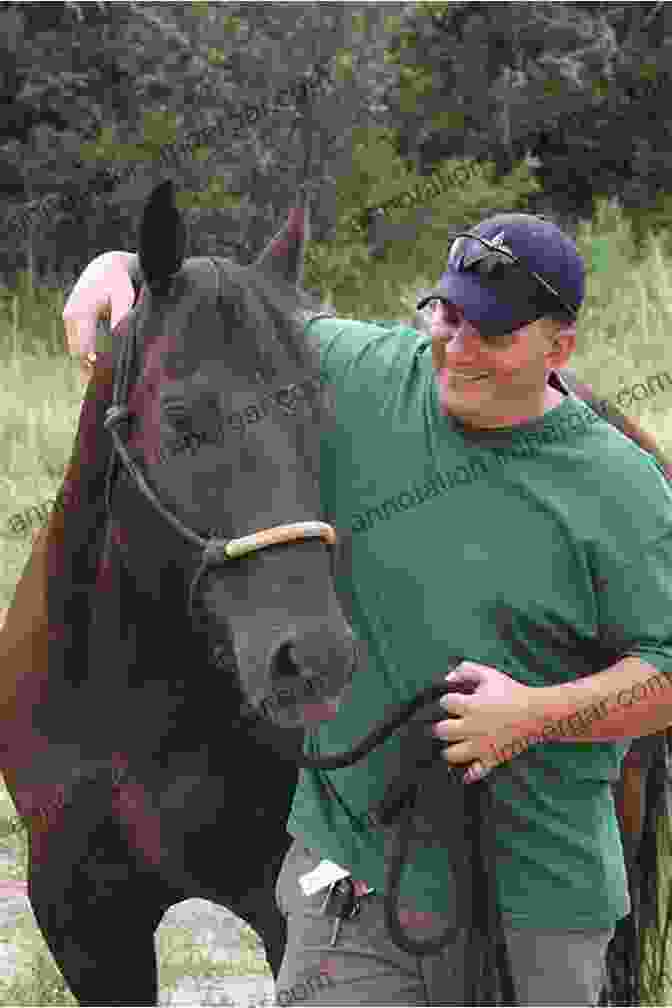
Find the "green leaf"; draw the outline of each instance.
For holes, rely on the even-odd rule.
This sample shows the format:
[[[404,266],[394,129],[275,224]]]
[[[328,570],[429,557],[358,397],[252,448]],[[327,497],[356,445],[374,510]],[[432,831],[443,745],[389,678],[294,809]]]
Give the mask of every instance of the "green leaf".
[[[227,57],[223,50],[210,47],[207,52],[207,59],[210,64],[215,65],[221,65],[227,62]]]
[[[387,33],[393,34],[398,32],[402,23],[402,18],[398,15],[386,15],[383,24],[384,31]]]
[[[335,76],[337,80],[342,81],[352,80],[353,76],[353,54],[351,50],[347,49],[339,49],[335,55]]]
[[[610,90],[610,81],[606,78],[599,78],[593,81],[591,88],[594,97],[599,98],[607,97]]]
[[[223,16],[221,23],[222,28],[228,33],[235,35],[237,35],[243,23],[241,19],[232,15]]]
[[[156,111],[148,110],[143,113],[142,133],[145,141],[159,147],[176,143],[177,133],[176,114],[170,111]]]
[[[199,208],[201,207],[201,193],[190,191],[181,191],[175,193],[175,206],[180,210]]]
[[[591,272],[608,272],[610,256],[610,237],[595,237],[590,244],[590,259],[589,268]]]
[[[399,89],[399,105],[402,115],[411,116],[419,115],[418,99],[421,94],[420,88],[412,84],[407,84]]]
[[[210,181],[208,188],[201,192],[184,190],[176,195],[176,199],[178,208],[219,209],[234,209],[239,207],[242,197],[241,193],[227,191],[227,180],[215,175]]]
[[[111,159],[116,161],[131,162],[153,161],[156,156],[156,150],[152,147],[148,145],[138,144],[117,144],[115,149],[110,155]]]
[[[99,144],[106,147],[115,145],[115,132],[113,127],[105,127],[101,129],[98,140]]]
[[[655,80],[658,75],[658,68],[656,64],[651,62],[645,62],[640,65],[639,72],[640,79],[651,81]]]
[[[85,142],[80,145],[79,157],[82,161],[97,160],[103,156],[100,151],[99,145],[95,142]]]
[[[550,97],[557,97],[562,93],[563,87],[562,81],[556,78],[549,78],[544,83],[543,88],[544,94]]]
[[[217,197],[217,202],[215,205],[223,208],[230,209],[236,208],[240,206],[240,202],[243,194],[232,192],[228,192],[222,193]]]
[[[464,130],[466,118],[464,113],[459,110],[445,110],[435,116],[430,120],[430,124],[436,129],[459,130]]]
[[[354,34],[366,34],[368,18],[366,13],[361,13],[352,15],[351,24],[351,29]]]
[[[451,12],[451,8],[455,5],[451,2],[434,2],[434,0],[420,0],[416,5],[416,9],[418,13],[435,17],[436,18],[444,18]]]

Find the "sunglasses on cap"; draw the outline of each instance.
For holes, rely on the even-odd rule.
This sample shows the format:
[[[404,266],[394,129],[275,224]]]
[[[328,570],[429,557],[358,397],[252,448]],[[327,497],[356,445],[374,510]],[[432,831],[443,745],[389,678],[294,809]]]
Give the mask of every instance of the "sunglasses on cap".
[[[554,287],[542,276],[528,267],[504,245],[467,232],[457,232],[449,249],[448,266],[459,272],[471,272],[503,302],[519,307],[516,323],[508,330],[508,333],[545,315],[558,312],[558,305],[573,321],[578,313],[578,308],[566,302]],[[476,324],[482,336],[487,339],[507,334],[484,322]],[[481,247],[473,248],[473,242],[480,243]],[[431,300],[444,300],[439,297]]]

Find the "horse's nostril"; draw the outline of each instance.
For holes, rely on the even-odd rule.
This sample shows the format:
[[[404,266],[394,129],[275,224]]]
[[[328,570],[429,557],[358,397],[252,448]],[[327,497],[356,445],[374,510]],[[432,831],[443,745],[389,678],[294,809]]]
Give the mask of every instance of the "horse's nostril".
[[[291,676],[299,676],[301,671],[294,643],[289,641],[280,646],[273,657],[272,662],[271,677],[273,682],[287,678]]]
[[[291,663],[298,671],[300,663],[296,646],[294,643],[289,643],[285,645],[287,658]]]

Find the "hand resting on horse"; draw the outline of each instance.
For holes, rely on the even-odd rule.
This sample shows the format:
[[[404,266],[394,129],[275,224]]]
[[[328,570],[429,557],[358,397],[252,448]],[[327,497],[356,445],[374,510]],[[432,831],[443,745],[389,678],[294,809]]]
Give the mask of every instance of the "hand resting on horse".
[[[135,254],[121,251],[110,251],[97,256],[84,270],[67,300],[63,313],[66,335],[67,346],[70,353],[79,357],[81,366],[87,378],[91,374],[91,355],[96,353],[96,324],[99,319],[109,318],[111,328],[115,327],[132,307],[135,293],[129,273],[129,261],[138,259]]]

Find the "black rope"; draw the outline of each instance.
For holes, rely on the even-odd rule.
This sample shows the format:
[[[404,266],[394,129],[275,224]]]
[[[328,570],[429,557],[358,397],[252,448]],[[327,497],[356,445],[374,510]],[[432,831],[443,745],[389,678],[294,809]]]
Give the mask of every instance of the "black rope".
[[[470,1004],[497,1003],[495,975],[499,973],[503,999],[500,1004],[516,1005],[515,987],[510,968],[496,895],[494,845],[493,837],[485,838],[483,807],[489,801],[488,813],[492,811],[490,790],[486,781],[467,785],[463,796],[467,835],[466,848],[471,851],[471,872],[459,863],[449,844],[446,853],[451,859],[457,890],[457,904],[460,909],[459,919],[468,921],[467,957],[471,962],[467,978],[471,988]],[[389,785],[385,797],[368,813],[371,826],[382,827],[397,823],[394,849],[387,865],[384,904],[386,925],[392,941],[402,950],[415,956],[435,955],[457,938],[464,925],[448,926],[436,937],[422,940],[414,939],[405,933],[399,917],[399,894],[402,872],[408,856],[416,802],[422,774],[438,760],[445,745],[441,740],[425,736],[425,745]],[[393,714],[379,722],[367,735],[345,752],[323,756],[300,754],[295,757],[300,768],[328,770],[348,767],[362,759],[408,722],[418,710],[449,692],[463,692],[462,688],[443,681],[420,691]],[[484,947],[487,961],[481,970],[478,961],[479,950]],[[458,772],[449,767],[448,780],[458,781]],[[485,985],[485,990],[478,992],[479,981]]]

